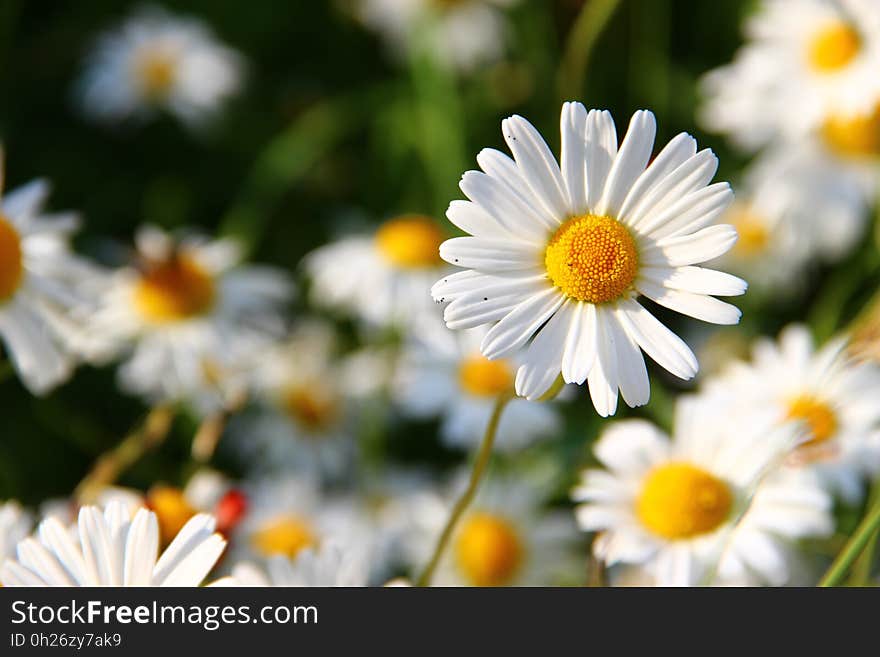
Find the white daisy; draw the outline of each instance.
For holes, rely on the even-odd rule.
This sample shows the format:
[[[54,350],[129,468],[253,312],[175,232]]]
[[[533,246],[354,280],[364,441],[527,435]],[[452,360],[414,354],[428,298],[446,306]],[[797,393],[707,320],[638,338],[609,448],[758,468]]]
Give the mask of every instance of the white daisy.
[[[69,241],[79,222],[74,213],[46,214],[41,210],[51,190],[45,180],[36,180],[6,194],[0,200],[0,336],[8,357],[25,386],[34,394],[43,394],[70,377],[77,356],[89,354],[90,341],[78,317],[94,301],[91,292],[100,279],[100,271],[70,250]],[[0,192],[3,186],[4,166],[0,153]]]
[[[13,500],[0,503],[0,561],[4,560],[9,557],[13,557],[17,543],[29,535],[32,527],[32,520],[30,514],[22,508],[18,502]]]
[[[302,551],[293,559],[282,556],[275,556],[267,560],[265,570],[250,562],[239,563],[232,570],[232,576],[240,585],[247,586],[300,587],[361,587],[367,585],[369,569],[362,558],[356,558],[336,545],[328,543],[317,549],[309,548]]]
[[[629,420],[616,423],[604,431],[593,450],[606,470],[586,470],[572,496],[580,504],[575,513],[582,530],[600,532],[592,544],[595,555],[607,564],[638,564],[662,586],[713,583],[717,573],[746,568],[768,582],[779,582],[786,577],[785,564],[775,537],[804,536],[830,525],[817,522],[814,513],[827,514],[830,504],[817,488],[807,497],[768,492],[759,497],[755,493],[763,478],[778,469],[778,464],[799,438],[800,427],[793,424],[779,425],[771,415],[754,414],[744,421],[726,407],[730,400],[684,397],[678,402],[673,439],[645,420]],[[749,523],[736,525],[746,511],[755,514]],[[798,506],[806,504],[808,511],[803,517],[797,515]]]
[[[838,338],[816,350],[808,330],[802,326],[790,326],[780,334],[778,345],[764,338],[754,345],[752,363],[742,361],[731,364],[717,379],[707,383],[707,391],[722,390],[734,396],[743,413],[753,410],[772,413],[778,423],[804,422],[809,430],[808,440],[794,452],[788,462],[791,467],[806,467],[812,470],[831,491],[839,492],[849,503],[856,503],[862,497],[865,478],[880,472],[880,406],[876,403],[880,390],[880,368],[873,363],[856,361],[846,353],[846,339]]]
[[[499,395],[512,390],[517,366],[517,358],[488,360],[480,353],[479,346],[485,332],[482,328],[458,332],[442,331],[443,340],[413,340],[401,357],[394,386],[395,399],[405,414],[419,418],[442,416],[440,436],[448,446],[461,448],[471,447],[479,443]],[[508,451],[519,449],[538,439],[558,433],[562,425],[556,410],[547,404],[540,404],[517,398],[508,404],[499,422],[497,448]]]
[[[516,393],[529,399],[541,398],[561,373],[564,382],[588,383],[596,411],[606,417],[617,410],[618,389],[631,407],[647,403],[649,396],[648,376],[640,348],[670,372],[686,380],[694,376],[699,365],[686,344],[660,322],[637,300],[639,295],[684,314],[718,324],[737,324],[740,310],[709,295],[742,295],[746,282],[727,274],[694,266],[727,252],[738,238],[730,225],[713,225],[733,197],[728,183],[709,184],[717,169],[717,159],[709,149],[697,152],[694,138],[680,133],[651,161],[656,125],[652,112],[637,111],[619,149],[613,120],[607,111],[587,111],[580,103],[565,103],[561,115],[562,149],[561,168],[535,128],[520,116],[505,119],[501,128],[514,157],[486,148],[476,157],[483,171],[468,171],[460,185],[471,201],[453,201],[446,216],[471,236],[449,239],[440,248],[442,258],[466,270],[441,279],[431,290],[435,300],[449,302],[444,315],[448,328],[459,329],[493,323],[480,348],[489,360],[506,357],[526,346],[523,364],[516,373]]]
[[[188,123],[198,123],[216,112],[221,104],[240,88],[244,62],[239,54],[218,42],[207,25],[197,19],[176,17],[155,6],[140,10],[115,29],[104,34],[90,55],[77,91],[84,111],[96,119],[107,122],[118,122],[133,116],[146,117],[161,108]]]
[[[758,11],[746,24],[749,41],[737,55],[732,64],[712,72],[703,80],[707,102],[702,113],[703,123],[712,130],[728,133],[741,147],[753,149],[780,137],[798,137],[822,125],[831,117],[848,117],[873,111],[880,96],[880,78],[876,75],[880,62],[880,5],[874,0],[763,0]]]
[[[0,570],[0,581],[5,586],[199,586],[214,566],[225,548],[225,540],[214,532],[214,519],[206,515],[197,515],[186,525],[157,560],[159,548],[159,527],[155,514],[142,508],[132,519],[123,504],[113,503],[103,511],[96,507],[86,506],[79,511],[78,533],[74,533],[52,516],[42,521],[35,536],[22,540],[17,547],[17,559],[7,559]]]
[[[237,244],[229,240],[212,240],[190,236],[177,241],[157,228],[147,227],[139,231],[136,240],[138,262],[134,266],[121,269],[115,273],[92,321],[92,331],[105,341],[109,354],[131,350],[131,354],[120,370],[120,386],[155,401],[191,400],[202,412],[209,412],[246,386],[242,377],[254,358],[284,330],[282,307],[293,291],[286,274],[275,268],[239,265],[241,254]]]
[[[409,327],[422,322],[434,313],[429,296],[430,286],[446,268],[437,252],[446,235],[432,219],[418,215],[405,215],[388,220],[379,227],[373,235],[348,237],[317,249],[306,257],[305,266],[312,280],[311,300],[315,305],[353,312],[370,326],[389,327]]]
[[[378,32],[385,38],[395,55],[404,56],[408,53],[426,51],[443,63],[458,70],[469,71],[477,66],[499,59],[503,54],[508,35],[508,27],[504,15],[504,8],[515,4],[518,0],[357,0],[356,14],[365,24]]]

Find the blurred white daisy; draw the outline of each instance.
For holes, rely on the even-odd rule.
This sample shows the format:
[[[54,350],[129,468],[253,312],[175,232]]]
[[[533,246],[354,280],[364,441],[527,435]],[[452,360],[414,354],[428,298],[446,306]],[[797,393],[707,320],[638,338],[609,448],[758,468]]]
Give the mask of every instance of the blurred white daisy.
[[[214,532],[214,519],[207,515],[197,515],[184,527],[165,551],[159,556],[159,527],[155,514],[142,508],[132,519],[124,505],[112,502],[104,511],[96,507],[87,506],[80,509],[77,529],[69,529],[53,517],[43,520],[34,536],[23,540],[16,546],[17,559],[7,559],[0,570],[0,582],[5,586],[199,586],[214,566],[226,547],[224,539]]]
[[[685,397],[678,401],[673,439],[645,420],[629,420],[616,423],[604,431],[593,450],[604,469],[585,470],[573,494],[578,524],[584,531],[599,532],[593,543],[594,554],[606,564],[639,564],[660,586],[705,584],[714,582],[719,572],[747,568],[766,582],[781,582],[787,575],[776,537],[803,536],[815,531],[819,523],[813,514],[828,514],[828,498],[814,507],[807,501],[805,518],[796,514],[804,501],[796,494],[756,494],[763,479],[773,472],[799,438],[799,427],[793,424],[779,425],[772,416],[755,414],[743,422],[725,407],[727,400]],[[756,515],[750,523],[737,523],[747,510]],[[818,487],[814,499],[822,496]],[[828,523],[819,528],[828,531]]]
[[[401,356],[394,385],[394,397],[404,414],[419,418],[442,417],[440,436],[449,447],[468,448],[479,444],[499,395],[513,390],[517,361],[515,357],[487,360],[478,349],[486,330],[478,328],[459,332],[443,331],[436,339],[426,340],[413,339]],[[497,448],[506,451],[517,450],[539,439],[552,435],[560,430],[561,424],[557,411],[551,405],[532,402],[518,398],[510,402],[502,415],[498,428]]]
[[[335,333],[329,324],[313,320],[304,322],[294,328],[286,342],[272,346],[261,356],[253,374],[253,388],[260,403],[259,409],[235,419],[230,427],[230,437],[252,472],[291,471],[295,470],[334,477],[343,473],[353,458],[354,445],[351,439],[355,428],[340,366],[335,360],[337,349]]]
[[[440,62],[457,70],[468,71],[480,65],[497,60],[503,55],[509,31],[503,10],[519,0],[355,0],[355,14],[368,26],[382,35],[395,55],[401,57],[413,52],[429,52]]]
[[[748,42],[737,54],[732,64],[709,73],[702,83],[707,100],[702,112],[703,123],[710,129],[729,134],[739,146],[754,149],[779,137],[798,137],[823,125],[832,117],[847,118],[872,112],[880,98],[880,78],[876,73],[880,64],[880,5],[874,0],[763,0],[757,13],[745,24]]]
[[[292,294],[292,285],[282,271],[268,267],[239,265],[241,254],[237,243],[230,240],[213,240],[192,236],[176,240],[156,227],[145,227],[136,236],[137,262],[115,273],[92,321],[92,331],[105,342],[108,354],[132,352],[120,369],[120,385],[124,390],[144,396],[153,401],[190,401],[203,413],[214,410],[245,387],[244,374],[254,357],[283,332],[284,323],[282,308]]]
[[[845,338],[834,339],[816,351],[808,329],[794,324],[780,334],[778,344],[763,338],[754,345],[752,362],[731,363],[720,376],[707,383],[707,391],[722,391],[735,397],[741,414],[771,412],[779,423],[803,422],[809,431],[808,440],[797,448],[787,462],[790,467],[806,467],[812,470],[829,489],[840,494],[850,503],[858,503],[864,491],[865,478],[880,472],[880,406],[876,403],[880,392],[880,368],[871,362],[857,362],[847,354]]]
[[[69,241],[79,222],[75,213],[46,214],[41,210],[51,190],[45,180],[36,180],[6,194],[0,200],[0,337],[10,361],[24,385],[34,394],[44,394],[70,377],[77,357],[89,354],[91,344],[80,317],[93,302],[101,276],[100,270],[72,252]],[[0,193],[3,187],[4,163],[0,152]]]
[[[564,382],[588,383],[596,411],[604,417],[616,411],[619,390],[627,404],[638,407],[649,400],[649,381],[641,349],[673,374],[685,379],[693,377],[699,365],[690,348],[637,300],[640,295],[677,312],[717,324],[737,324],[740,310],[713,297],[743,294],[747,283],[729,274],[694,266],[728,252],[738,237],[734,227],[714,223],[733,198],[728,183],[709,184],[717,169],[717,159],[709,149],[697,152],[694,138],[680,133],[652,160],[656,124],[652,112],[638,111],[619,149],[613,120],[607,111],[586,110],[580,103],[564,103],[561,116],[562,150],[560,166],[535,127],[517,115],[502,122],[502,131],[514,158],[486,148],[476,158],[483,171],[467,171],[459,186],[472,201],[453,201],[446,216],[471,236],[449,239],[440,248],[442,258],[466,270],[441,279],[431,290],[435,300],[449,302],[444,315],[448,328],[459,329],[492,324],[480,347],[489,360],[507,357],[526,347],[515,381],[517,393],[531,400],[541,397],[561,374]]]
[[[311,301],[318,306],[349,311],[372,327],[410,327],[418,324],[434,314],[429,294],[430,286],[446,268],[439,255],[439,248],[446,236],[437,223],[427,217],[416,215],[405,215],[385,221],[373,235],[347,237],[317,249],[305,258],[305,267],[312,280]]]
[[[84,112],[98,120],[109,122],[118,122],[133,116],[146,117],[160,109],[168,111],[187,123],[196,124],[214,114],[222,103],[240,88],[244,62],[239,54],[218,42],[207,25],[200,20],[174,16],[156,7],[146,7],[138,11],[117,28],[102,35],[89,57],[77,90]]]
[[[33,522],[30,514],[15,500],[0,503],[0,561],[4,560],[9,557],[14,557],[16,544],[30,534]]]
[[[361,587],[367,585],[369,570],[361,555],[357,558],[331,542],[323,545],[318,549],[310,548],[304,549],[293,559],[278,555],[268,559],[264,569],[250,562],[239,563],[232,570],[232,576],[241,586],[306,587]]]

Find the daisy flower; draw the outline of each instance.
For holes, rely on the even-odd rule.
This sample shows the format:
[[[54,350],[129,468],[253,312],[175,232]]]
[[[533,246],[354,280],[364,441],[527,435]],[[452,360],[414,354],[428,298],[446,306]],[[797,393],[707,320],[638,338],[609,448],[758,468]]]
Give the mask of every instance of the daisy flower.
[[[137,262],[115,273],[92,320],[92,331],[104,341],[106,355],[131,352],[120,370],[120,385],[126,391],[144,396],[152,401],[192,401],[203,413],[213,410],[246,387],[243,377],[254,356],[266,348],[283,330],[282,306],[291,296],[292,288],[286,274],[274,268],[238,265],[242,255],[236,242],[228,240],[213,240],[192,236],[176,240],[154,226],[139,230],[136,238]]]
[[[91,343],[79,317],[93,301],[93,292],[100,279],[100,271],[70,251],[69,240],[80,222],[74,213],[46,214],[42,210],[51,189],[45,180],[35,180],[0,197],[0,338],[10,360],[22,382],[32,393],[42,395],[70,377],[77,357],[90,353]],[[0,152],[0,192],[4,176],[4,163]]]
[[[593,450],[604,469],[585,470],[573,494],[578,524],[584,531],[599,532],[593,543],[594,554],[608,565],[625,564],[640,565],[660,586],[693,585],[714,581],[717,572],[727,572],[725,561],[748,569],[771,583],[785,578],[784,564],[774,534],[802,536],[816,529],[815,517],[801,518],[791,510],[803,501],[796,494],[758,497],[755,492],[765,475],[776,470],[780,461],[800,438],[798,424],[779,425],[771,415],[754,415],[741,422],[735,413],[725,411],[728,400],[684,397],[677,404],[673,438],[642,419],[617,422],[604,431]],[[747,510],[756,520],[747,524],[737,523]],[[815,510],[828,513],[827,501]]]
[[[733,63],[710,73],[702,83],[707,100],[701,119],[709,129],[729,134],[739,146],[754,149],[779,137],[798,137],[827,123],[875,112],[880,94],[880,78],[876,75],[880,62],[880,6],[873,0],[765,0],[758,11],[746,24],[748,42],[737,55]]]
[[[430,286],[446,268],[437,252],[446,236],[438,224],[429,218],[419,215],[405,215],[387,220],[372,235],[352,236],[319,248],[305,258],[305,267],[312,280],[311,300],[316,306],[349,311],[372,327],[411,327],[433,314],[429,296]]]
[[[137,12],[117,28],[102,35],[89,57],[77,90],[80,102],[85,113],[97,120],[114,123],[133,117],[148,117],[159,109],[167,111],[187,123],[196,124],[214,114],[222,103],[240,88],[244,62],[238,53],[219,43],[208,27],[198,19],[176,17],[156,7],[148,7]]]
[[[25,538],[31,533],[32,521],[30,514],[25,511],[18,502],[11,500],[0,504],[0,561],[4,560],[9,557],[13,557],[17,543]]]
[[[716,324],[737,324],[740,310],[710,295],[740,295],[747,289],[744,280],[695,265],[727,253],[738,237],[733,226],[713,224],[733,198],[728,183],[709,184],[717,169],[717,159],[709,149],[697,152],[694,138],[680,133],[651,160],[656,129],[653,113],[637,111],[619,148],[614,123],[608,111],[587,111],[580,103],[565,103],[561,115],[562,151],[560,166],[535,128],[518,115],[505,120],[501,129],[514,157],[486,148],[476,158],[483,171],[465,172],[460,186],[471,201],[453,201],[446,216],[471,236],[448,239],[439,250],[445,261],[466,269],[440,280],[431,291],[436,300],[448,303],[444,315],[448,328],[459,329],[492,324],[480,347],[489,360],[508,357],[525,347],[523,362],[515,376],[516,393],[528,399],[539,399],[561,375],[565,383],[588,381],[592,400],[599,415],[610,416],[617,408],[618,389],[630,407],[647,403],[650,385],[641,349],[668,371],[686,380],[694,376],[699,365],[690,348],[637,300],[640,295],[675,311]]]
[[[508,28],[503,11],[518,0],[357,0],[356,14],[367,26],[382,34],[395,55],[402,56],[414,51],[427,50],[439,61],[452,68],[467,72],[482,64],[498,60],[503,54],[508,35]]]
[[[808,439],[788,459],[789,467],[802,467],[811,469],[829,489],[842,495],[845,500],[854,504],[862,498],[865,478],[880,472],[880,408],[876,403],[880,390],[880,368],[873,363],[855,361],[846,351],[846,339],[836,338],[817,350],[807,328],[794,324],[784,330],[775,344],[767,339],[760,340],[754,345],[752,362],[734,362],[715,380],[706,384],[709,392],[721,390],[736,397],[743,414],[751,409],[772,413],[779,424],[804,423],[808,431]]]
[[[265,569],[247,561],[237,564],[232,570],[232,576],[241,586],[278,587],[362,587],[367,585],[368,571],[367,565],[361,558],[355,558],[336,545],[330,543],[322,546],[318,549],[306,548],[292,560],[283,556],[276,556],[267,560]]]
[[[18,542],[16,559],[7,559],[0,570],[0,582],[5,586],[199,586],[214,566],[225,548],[225,540],[214,532],[214,519],[207,515],[197,515],[184,527],[158,559],[159,543],[159,527],[155,514],[142,508],[132,519],[123,504],[112,503],[103,511],[97,507],[87,506],[80,509],[77,527],[67,528],[54,517],[43,520],[34,536]]]
[[[418,418],[441,417],[440,437],[449,447],[468,448],[479,443],[499,395],[513,390],[515,373],[518,365],[516,358],[488,360],[480,352],[479,347],[486,330],[474,329],[460,332],[442,331],[442,340],[413,340],[401,357],[394,385],[395,400],[405,414]],[[560,419],[554,407],[514,398],[507,406],[499,422],[497,448],[508,451],[524,447],[536,440],[557,433],[561,427]]]

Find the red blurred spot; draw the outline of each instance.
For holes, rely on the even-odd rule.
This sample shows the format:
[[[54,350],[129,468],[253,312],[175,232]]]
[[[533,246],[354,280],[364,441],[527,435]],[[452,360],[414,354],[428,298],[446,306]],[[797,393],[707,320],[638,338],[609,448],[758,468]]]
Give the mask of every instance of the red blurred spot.
[[[230,489],[217,503],[214,514],[217,520],[217,530],[224,534],[229,534],[238,524],[247,512],[248,502],[247,498],[240,490],[234,489]]]

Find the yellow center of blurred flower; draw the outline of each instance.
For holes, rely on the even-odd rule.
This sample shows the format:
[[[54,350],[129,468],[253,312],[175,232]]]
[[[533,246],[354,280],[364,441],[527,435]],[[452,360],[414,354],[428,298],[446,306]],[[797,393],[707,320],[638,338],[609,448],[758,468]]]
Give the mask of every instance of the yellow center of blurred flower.
[[[459,381],[461,388],[471,395],[483,397],[496,397],[500,394],[512,388],[514,380],[514,374],[507,360],[501,359],[491,361],[479,354],[463,359],[459,367]]]
[[[750,257],[763,253],[769,244],[770,233],[765,222],[756,214],[749,209],[741,207],[733,210],[729,215],[729,221],[737,230],[738,238],[734,248],[735,252],[741,256]]]
[[[375,239],[379,250],[390,263],[398,267],[410,269],[434,267],[440,263],[439,248],[445,237],[439,227],[429,218],[417,215],[407,215],[386,221],[376,232]]]
[[[304,519],[293,515],[285,515],[274,520],[266,525],[251,536],[251,542],[254,549],[263,556],[267,557],[278,555],[294,558],[301,550],[316,546],[317,540],[310,523]]]
[[[163,262],[150,264],[142,274],[134,293],[135,304],[143,316],[150,321],[157,323],[166,323],[188,319],[207,313],[214,305],[216,293],[214,281],[209,273],[199,264],[185,255],[178,254]]]
[[[144,95],[151,100],[161,100],[169,94],[175,82],[177,74],[177,62],[175,57],[169,52],[156,48],[147,48],[135,59],[135,75]]]
[[[550,240],[545,252],[545,265],[550,281],[568,296],[578,300],[597,304],[615,300],[631,288],[638,271],[638,256],[635,242],[626,227],[612,217],[587,214],[570,219],[559,228]]]
[[[636,512],[641,522],[653,533],[667,539],[674,540],[687,539],[713,531],[727,519],[733,505],[733,496],[728,484],[702,469],[687,463],[671,462],[654,468],[647,475],[636,503]]]
[[[799,446],[814,446],[829,440],[836,432],[838,424],[836,414],[828,404],[810,395],[802,395],[790,400],[788,407],[787,418],[804,421],[810,432],[810,438]]]
[[[510,584],[517,573],[523,561],[524,549],[520,538],[509,522],[502,518],[488,513],[479,512],[471,515],[463,524],[455,544],[455,554],[459,567],[473,586],[504,586]]]
[[[329,391],[324,389],[319,385],[298,385],[290,388],[283,393],[281,401],[285,412],[298,424],[310,431],[319,431],[326,430],[335,423],[339,413],[339,400]]]
[[[815,34],[809,44],[808,55],[810,64],[814,70],[824,73],[833,72],[845,67],[858,53],[861,47],[861,37],[853,26],[841,21],[831,23]]]
[[[871,113],[863,115],[847,117],[831,117],[824,122],[822,129],[822,134],[829,147],[835,152],[843,157],[860,158],[880,156],[880,104],[878,104]]]
[[[158,485],[150,489],[146,497],[147,506],[157,515],[162,543],[166,545],[170,543],[189,520],[196,514],[196,510],[189,504],[181,490],[172,486]]]
[[[8,300],[15,294],[22,280],[24,271],[20,235],[9,220],[0,213],[0,303]]]

